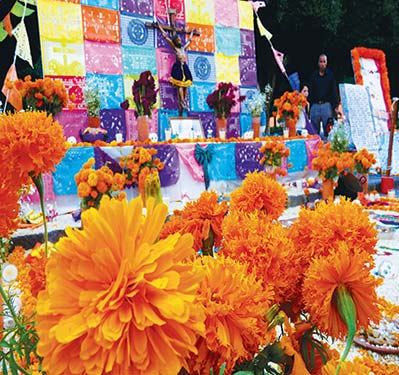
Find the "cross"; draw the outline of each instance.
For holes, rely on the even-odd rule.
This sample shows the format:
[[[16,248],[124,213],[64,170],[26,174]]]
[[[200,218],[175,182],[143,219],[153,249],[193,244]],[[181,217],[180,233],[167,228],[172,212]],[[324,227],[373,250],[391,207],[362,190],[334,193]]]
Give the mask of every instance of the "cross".
[[[162,26],[164,30],[170,31],[172,32],[172,36],[176,34],[177,33],[181,33],[190,34],[192,30],[187,30],[183,28],[176,28],[175,23],[175,19],[177,11],[173,8],[168,8],[168,14],[170,27],[169,25]],[[156,22],[147,22],[144,24],[148,27],[153,28],[158,28],[158,23]],[[200,36],[199,32],[195,30],[193,34],[193,35]]]

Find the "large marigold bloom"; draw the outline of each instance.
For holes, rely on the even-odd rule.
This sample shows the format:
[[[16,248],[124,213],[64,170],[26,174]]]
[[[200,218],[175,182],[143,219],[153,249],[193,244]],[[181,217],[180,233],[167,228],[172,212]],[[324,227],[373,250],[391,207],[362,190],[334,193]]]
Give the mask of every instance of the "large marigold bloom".
[[[250,212],[260,212],[267,215],[271,220],[278,219],[285,209],[286,208],[288,196],[285,190],[280,183],[270,177],[266,172],[258,172],[248,173],[242,183],[242,186],[238,188],[231,193],[231,210],[249,213]]]
[[[38,353],[44,357],[43,366],[46,372],[53,375],[85,374],[92,375],[116,374],[155,375],[175,375],[184,364],[190,352],[197,353],[195,345],[199,334],[204,334],[204,310],[198,303],[194,303],[203,272],[184,260],[192,251],[192,236],[176,234],[162,240],[156,241],[167,214],[167,207],[163,204],[155,205],[155,199],[147,200],[147,217],[142,217],[142,202],[140,196],[130,202],[104,199],[99,210],[89,209],[82,214],[83,230],[67,228],[65,237],[60,240],[57,246],[58,251],[51,255],[47,267],[47,288],[39,294],[38,305],[37,328],[39,336]]]
[[[243,263],[247,263],[250,271],[255,273],[258,280],[262,280],[265,285],[273,286],[275,294],[275,300],[279,303],[290,301],[293,297],[299,293],[299,286],[298,281],[304,270],[300,268],[299,262],[295,252],[294,245],[291,240],[287,237],[287,230],[279,222],[272,222],[264,216],[259,216],[255,214],[242,214],[238,212],[233,212],[226,217],[222,225],[224,239],[223,248],[223,254],[239,261]]]
[[[258,352],[259,346],[269,343],[267,336],[267,323],[264,316],[270,305],[270,300],[273,296],[271,291],[263,288],[260,282],[255,280],[255,275],[248,272],[248,267],[232,259],[221,256],[217,258],[205,257],[196,260],[195,265],[201,269],[205,269],[206,275],[201,284],[198,293],[198,302],[205,306],[206,316],[206,335],[197,342],[198,356],[191,356],[189,367],[190,375],[198,374],[209,375],[211,366],[217,374],[222,364],[226,363],[226,374],[230,374],[235,363],[251,359]]]
[[[66,145],[62,127],[58,122],[54,121],[52,116],[42,112],[35,111],[33,112],[20,112],[13,114],[4,114],[0,116],[0,148],[2,151],[0,157],[0,171],[5,166],[9,170],[13,170],[13,174],[17,175],[22,184],[27,183],[27,177],[29,173],[35,176],[54,170],[56,164],[60,162],[66,151]]]
[[[346,242],[352,245],[346,249],[351,253],[351,248],[359,248],[371,255],[375,254],[375,248],[377,241],[377,231],[374,224],[371,222],[367,213],[362,207],[343,198],[338,203],[330,202],[332,203],[320,202],[315,210],[301,209],[298,218],[289,229],[289,236],[293,241],[297,250],[297,255],[306,266],[313,257],[323,255],[325,256],[338,248],[341,242]],[[370,256],[369,263],[373,262],[372,256]]]
[[[322,256],[314,259],[305,274],[302,296],[304,300],[305,308],[310,314],[311,321],[321,330],[336,338],[342,337],[348,333],[347,326],[339,315],[335,293],[341,285],[349,291],[356,307],[356,321],[357,329],[360,327],[367,327],[371,321],[378,322],[380,318],[380,314],[376,292],[376,288],[380,282],[371,274],[368,265],[370,255],[356,248],[349,251],[348,247],[353,245],[341,242],[338,249],[327,256]]]
[[[351,361],[346,361],[342,363],[341,367],[340,374],[345,375],[371,375],[371,369],[363,363],[363,359],[356,357]],[[322,368],[321,375],[335,375],[337,366],[339,361],[338,359],[336,360],[331,360]],[[387,375],[391,373],[381,373],[381,374],[372,372],[375,375]]]
[[[214,191],[204,191],[196,201],[187,203],[183,210],[181,211],[176,210],[171,220],[165,224],[161,234],[161,239],[174,231],[179,231],[179,233],[191,233],[194,238],[194,249],[199,250],[202,246],[202,241],[206,240],[209,236],[211,228],[214,235],[215,246],[220,246],[222,239],[222,232],[221,228],[223,219],[228,210],[226,201],[218,202],[218,194]]]

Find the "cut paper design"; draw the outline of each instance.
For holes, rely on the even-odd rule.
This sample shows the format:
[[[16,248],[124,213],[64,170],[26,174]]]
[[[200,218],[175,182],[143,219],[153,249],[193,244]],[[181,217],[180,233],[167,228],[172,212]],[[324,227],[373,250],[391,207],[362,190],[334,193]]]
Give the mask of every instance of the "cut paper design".
[[[107,74],[122,74],[122,59],[121,48],[119,44],[99,42],[90,41],[86,40],[84,45],[85,53],[86,72],[94,73]]]
[[[232,113],[228,119],[227,122],[227,132],[226,134],[227,138],[236,138],[240,137],[241,130],[240,129],[240,117],[238,113]]]
[[[250,57],[254,58],[256,56],[254,32],[251,30],[242,29],[240,30],[241,38],[241,53],[240,55],[244,57]]]
[[[240,72],[239,67],[238,56],[227,56],[220,54],[215,54],[216,68],[216,82],[230,82],[234,84],[240,84]],[[252,86],[254,84],[247,84],[248,86]],[[255,76],[256,78],[256,71]]]
[[[119,0],[120,2],[120,11],[126,13],[130,13],[143,15],[152,17],[154,14],[153,5],[153,1],[151,0]]]
[[[152,48],[140,47],[122,46],[122,54],[123,74],[134,75],[138,75],[142,72],[147,70],[151,71],[153,75],[157,75],[156,57],[155,50]]]
[[[186,22],[202,24],[209,25],[214,25],[214,2],[207,0],[186,0]]]
[[[118,6],[119,6],[118,0],[80,0],[81,5],[91,6],[95,6],[105,8],[116,10],[118,10]]]
[[[240,135],[242,138],[244,134],[249,131],[252,131],[252,116],[248,113],[241,112],[240,115]]]
[[[139,46],[149,47],[154,48],[155,44],[154,39],[154,29],[150,28],[145,25],[145,22],[149,22],[153,20],[151,18],[139,17],[135,16],[122,15],[120,16],[121,30],[121,39],[122,45]]]
[[[123,109],[104,109],[100,111],[100,115],[102,127],[108,131],[107,136],[107,141],[110,142],[115,139],[115,134],[120,133],[123,135],[123,139],[126,139],[126,132],[125,115]]]
[[[86,6],[82,6],[82,13],[84,37],[85,40],[102,41],[120,43],[120,34],[119,15],[118,11],[111,10],[103,8],[92,7]]]
[[[168,8],[175,9],[176,11],[175,20],[178,21],[184,21],[185,19],[185,15],[184,0],[155,0],[155,13],[157,18],[161,18],[166,19],[168,18],[168,11],[167,13]]]
[[[75,175],[79,172],[83,165],[89,158],[94,157],[94,147],[77,147],[68,149],[64,157],[61,161],[56,167],[56,169],[53,173],[53,177],[54,191],[56,195],[67,195],[77,194],[77,187],[74,178]]]
[[[236,143],[236,170],[237,176],[241,181],[245,178],[247,173],[252,172],[263,169],[260,164],[259,161],[261,157],[259,150],[263,144],[260,142],[249,142],[247,143],[243,142],[241,143]]]
[[[30,47],[29,40],[25,24],[25,22],[20,22],[17,26],[13,31],[13,34],[17,41],[16,46],[16,50],[15,52],[17,56],[24,60],[28,62],[33,69],[33,65]]]
[[[312,138],[308,138],[305,140],[307,157],[308,161],[308,165],[307,165],[309,169],[312,169],[312,160],[317,156],[317,152],[319,141],[320,143],[320,139],[319,137],[316,137]]]
[[[257,87],[240,87],[240,95],[245,97],[245,99],[250,99],[257,91]],[[249,113],[247,106],[244,104],[242,104],[241,107],[241,112],[244,113]]]
[[[176,148],[180,159],[184,164],[187,168],[192,178],[196,181],[200,182],[204,182],[204,173],[203,168],[197,161],[194,155],[194,151],[197,144],[191,143],[180,144],[176,144]],[[201,148],[207,147],[207,144],[200,144]]]
[[[213,53],[215,52],[215,43],[214,28],[215,27],[201,24],[187,23],[186,27],[190,30],[195,29],[200,33],[200,37],[194,37],[191,42],[188,48],[189,51]]]
[[[213,137],[216,137],[216,126],[213,112],[190,112],[188,117],[193,117],[200,118],[202,127],[203,127],[204,132],[205,136],[211,135],[209,136]],[[209,134],[209,130],[212,132]]]
[[[381,166],[382,170],[387,170],[388,162],[388,153],[390,133],[386,132],[381,135],[381,144],[380,151],[378,154],[378,158],[381,162]],[[397,132],[395,132],[394,136],[392,152],[391,171],[390,170],[391,176],[399,174],[399,137]]]
[[[101,108],[104,109],[120,108],[120,104],[124,99],[123,81],[122,76],[118,75],[107,75],[88,73],[86,77],[86,82],[89,87],[97,87],[100,93],[101,101]]]
[[[152,145],[158,151],[156,155],[164,164],[164,169],[159,172],[160,181],[162,187],[165,187],[175,185],[179,181],[180,175],[180,164],[179,155],[175,146],[176,145]]]
[[[80,131],[86,129],[88,120],[87,117],[87,110],[71,110],[69,111],[62,111],[61,113],[57,114],[55,119],[62,125],[64,135],[67,139],[72,136],[80,143]]]
[[[122,154],[122,148],[118,149],[119,148],[101,147],[94,147],[95,169],[99,169],[106,165],[115,173],[122,173],[122,169],[119,164],[120,156],[126,156]],[[130,153],[133,147],[129,147]],[[126,148],[124,148],[123,150],[125,155]],[[114,152],[118,155],[115,157]],[[120,153],[117,152],[120,150]]]
[[[62,81],[65,87],[69,97],[67,108],[71,106],[73,110],[80,110],[82,109],[87,110],[85,105],[84,100],[83,88],[85,84],[85,76],[51,76],[52,79],[56,79]],[[75,98],[72,102],[71,97]],[[67,111],[67,109],[64,109],[63,112]]]
[[[209,94],[213,92],[215,88],[215,83],[199,82],[194,85],[190,87],[189,91],[190,101],[191,105],[190,110],[194,112],[213,112],[206,103],[206,99]]]
[[[82,18],[81,8],[80,4],[74,4],[57,1],[45,0],[37,0],[38,19],[40,27],[40,37],[43,45],[43,41],[57,41],[65,43],[83,43]]]
[[[51,173],[42,173],[42,177],[44,189],[44,202],[52,202],[56,200],[56,196],[54,193],[53,178]],[[22,194],[20,198],[21,202],[28,203],[40,203],[40,199],[38,191],[36,187],[32,184],[30,188],[29,194]]]
[[[131,108],[133,104],[132,87],[134,80],[136,80],[140,77],[137,75],[133,75],[135,76],[129,75],[124,75],[123,77],[124,91],[124,95],[125,99],[129,99],[129,103],[130,107]]]
[[[192,52],[188,52],[188,64],[192,73],[193,77],[193,81],[206,82],[216,82],[215,60],[214,55]]]
[[[158,72],[159,81],[168,82],[171,75],[172,67],[175,61],[175,56],[173,52],[169,49],[170,50],[162,49],[157,49],[156,52],[156,57]]]
[[[79,44],[72,44],[64,42],[42,41],[41,43],[43,62],[43,71],[44,75],[53,75],[76,76],[83,76],[85,73],[84,48],[83,43]]]
[[[167,109],[177,109],[178,105],[176,88],[175,88],[168,82],[159,82],[160,93],[161,101],[161,107]],[[189,90],[190,93],[192,89],[192,86]],[[190,102],[192,102],[191,100],[190,98]]]
[[[257,84],[256,64],[256,60],[253,58],[239,57],[240,77],[241,84],[244,86],[256,86]]]
[[[288,170],[289,173],[297,172],[302,171],[308,166],[308,161],[306,145],[304,140],[297,140],[295,141],[285,141],[286,147],[290,149],[290,154],[287,160],[287,165],[291,163],[292,165]]]
[[[235,56],[241,54],[241,44],[237,42],[240,40],[240,29],[238,28],[227,27],[219,26],[215,26],[216,53],[223,54],[227,56]]]
[[[214,0],[215,14],[215,23],[216,25],[239,28],[239,17],[237,0],[228,1],[228,7],[225,0]]]
[[[238,1],[239,17],[239,23],[240,29],[247,29],[252,30],[254,29],[253,14],[253,10],[251,2],[247,1]]]
[[[235,166],[235,143],[214,143],[214,153],[208,169],[209,171],[210,179],[215,181],[226,180],[236,180],[237,178]]]

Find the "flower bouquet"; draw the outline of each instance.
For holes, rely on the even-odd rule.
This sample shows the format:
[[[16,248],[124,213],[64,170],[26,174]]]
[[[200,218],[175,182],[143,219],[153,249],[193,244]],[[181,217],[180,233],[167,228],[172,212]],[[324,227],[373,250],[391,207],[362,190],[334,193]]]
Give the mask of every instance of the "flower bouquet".
[[[126,176],[126,183],[128,186],[137,185],[144,203],[146,199],[145,195],[146,183],[146,178],[151,174],[158,174],[158,172],[164,168],[164,163],[158,158],[153,157],[157,154],[157,150],[153,148],[136,147],[128,156],[120,158],[120,165]],[[150,180],[147,184],[147,190],[150,189],[154,191],[153,187],[148,186],[151,182],[151,177]],[[158,185],[158,181],[153,181]]]
[[[357,173],[365,175],[369,173],[370,169],[376,162],[376,160],[374,154],[367,151],[367,149],[360,149],[362,150],[356,152],[353,157],[354,159],[355,164],[354,168]]]
[[[125,198],[125,193],[120,191],[124,189],[125,183],[125,175],[118,173],[114,173],[109,167],[104,166],[97,170],[92,168],[95,162],[94,158],[90,158],[83,166],[83,167],[75,176],[75,180],[78,190],[78,196],[82,199],[81,204],[82,211],[83,210],[93,207],[98,209],[103,196],[114,197],[121,199]]]
[[[286,169],[281,169],[282,161],[283,157],[287,157],[290,155],[290,151],[283,142],[273,140],[271,141],[267,141],[259,150],[260,153],[264,154],[260,160],[260,164],[264,166],[271,174],[276,173],[280,175],[286,175],[287,173]]]
[[[266,94],[259,91],[256,92],[256,93],[251,96],[246,98],[244,102],[244,104],[247,109],[253,118],[260,117],[265,108],[266,96]]]
[[[289,136],[291,137],[296,135],[296,122],[298,121],[302,108],[306,105],[307,101],[304,95],[296,91],[291,92],[287,91],[279,98],[274,100],[274,104],[277,108],[277,113],[273,114],[278,116],[280,120],[278,121],[285,121],[285,124],[289,130]]]
[[[59,80],[54,80],[47,77],[43,79],[39,79],[32,81],[31,76],[27,75],[23,80],[19,79],[13,83],[14,87],[19,91],[22,97],[23,104],[23,108],[30,111],[34,110],[45,111],[49,114],[55,115],[61,112],[68,104],[68,96],[63,82]]]

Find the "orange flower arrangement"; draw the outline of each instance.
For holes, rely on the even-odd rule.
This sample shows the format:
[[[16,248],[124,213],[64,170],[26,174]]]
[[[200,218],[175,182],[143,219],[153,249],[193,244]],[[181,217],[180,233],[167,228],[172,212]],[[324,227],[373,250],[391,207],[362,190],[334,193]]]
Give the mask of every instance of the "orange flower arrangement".
[[[353,158],[354,158],[356,172],[360,173],[361,174],[368,174],[370,169],[376,162],[376,160],[373,153],[370,153],[364,148],[354,154]]]
[[[303,296],[305,307],[310,314],[311,321],[322,331],[336,338],[341,338],[348,333],[347,324],[342,319],[337,307],[336,294],[339,287],[345,287],[349,292],[356,306],[356,328],[367,327],[371,321],[378,322],[381,316],[378,305],[378,299],[376,293],[376,288],[381,282],[371,274],[368,264],[370,256],[360,248],[341,241],[337,249],[326,256],[321,256],[314,259],[305,273],[303,288]]]
[[[204,191],[196,201],[187,203],[183,210],[176,210],[170,220],[166,223],[161,233],[161,239],[172,233],[178,232],[182,234],[187,233],[191,233],[194,238],[194,249],[199,251],[203,246],[203,241],[207,240],[211,231],[214,238],[214,246],[221,246],[222,236],[222,222],[224,217],[227,213],[228,209],[226,201],[218,202],[218,194],[214,191]]]
[[[0,213],[0,237],[8,238],[18,227],[19,203],[19,196],[17,192],[17,189],[13,189],[6,185],[4,181],[0,183],[1,208]]]
[[[196,302],[203,306],[206,315],[205,324],[206,333],[203,337],[199,338],[196,344],[198,355],[192,355],[189,361],[189,373],[193,375],[210,375],[210,367],[217,374],[224,363],[226,364],[225,373],[230,375],[235,364],[252,359],[254,354],[258,352],[259,346],[269,343],[274,338],[271,334],[267,334],[267,323],[264,316],[269,307],[273,295],[271,291],[262,287],[261,283],[255,280],[255,276],[249,272],[247,266],[236,261],[219,255],[217,258],[205,257],[197,259],[194,264],[196,269],[205,270],[205,277],[200,284]]]
[[[24,109],[31,111],[33,110],[44,111],[54,116],[62,111],[62,109],[66,107],[68,103],[68,95],[62,80],[55,80],[47,77],[43,79],[32,80],[31,76],[27,75],[23,80],[19,79],[15,82],[7,81],[8,88],[14,87],[21,93]]]
[[[353,170],[354,164],[354,160],[352,154],[348,152],[343,152],[341,153],[332,149],[331,143],[325,143],[321,141],[318,146],[317,155],[312,161],[312,167],[314,170],[318,170],[320,176],[323,181],[330,180],[337,180],[340,174],[346,171]]]
[[[126,184],[138,184],[139,189],[144,189],[145,178],[149,173],[161,171],[164,167],[164,163],[158,158],[154,158],[158,151],[154,148],[135,147],[129,155],[125,157],[121,157],[119,164],[123,170],[126,175]]]
[[[288,196],[284,188],[278,182],[272,179],[266,172],[263,171],[259,172],[248,173],[242,183],[242,186],[234,190],[230,195],[231,211],[238,211],[247,213],[254,212],[265,215],[271,220],[278,219],[285,209],[287,204]]]
[[[289,135],[293,137],[296,133],[295,129],[297,121],[299,118],[302,108],[308,103],[304,95],[295,90],[296,91],[291,92],[287,91],[279,98],[274,100],[274,106],[277,107],[277,113],[272,114],[285,121],[286,125],[289,130]]]
[[[196,343],[199,336],[205,334],[204,311],[199,303],[194,303],[204,271],[185,261],[186,257],[193,253],[191,235],[176,234],[159,241],[159,233],[168,213],[167,205],[161,204],[155,205],[154,198],[147,201],[146,218],[142,213],[142,200],[138,197],[129,202],[112,199],[105,199],[98,210],[87,210],[82,213],[82,229],[66,228],[66,237],[61,238],[57,245],[57,250],[49,258],[46,270],[48,277],[45,291],[39,293],[37,313],[37,330],[39,335],[38,352],[43,358],[43,370],[52,375],[94,374],[177,375],[191,353],[197,353]]]
[[[95,163],[94,158],[90,158],[83,166],[83,167],[75,176],[75,180],[78,190],[78,196],[82,198],[81,205],[82,210],[92,207],[97,208],[100,206],[100,202],[103,196],[107,195],[112,198],[114,192],[120,191],[124,189],[125,181],[125,175],[118,173],[114,173],[109,167],[104,166],[97,170],[92,169]],[[115,195],[120,199],[124,199],[126,196],[124,192]]]
[[[361,72],[361,65],[360,58],[371,59],[375,60],[376,63],[379,68],[382,89],[387,112],[389,112],[392,104],[391,99],[390,90],[390,86],[385,56],[384,52],[382,50],[366,48],[362,47],[357,47],[351,50],[353,68],[355,77],[356,84],[363,85],[363,78]]]
[[[224,240],[223,243],[222,254],[248,265],[249,271],[255,273],[257,280],[261,280],[264,286],[271,286],[275,293],[274,301],[278,303],[289,302],[299,293],[299,278],[303,271],[300,267],[298,258],[296,254],[293,242],[287,237],[287,229],[277,222],[271,222],[268,218],[254,214],[245,214],[233,211],[224,219],[222,227]]]
[[[277,173],[281,175],[285,175],[287,174],[286,170],[280,168],[282,164],[283,157],[287,158],[290,154],[290,149],[286,147],[285,143],[277,140],[271,140],[264,143],[259,150],[260,153],[264,154],[260,160],[260,164],[267,167],[277,168]]]

